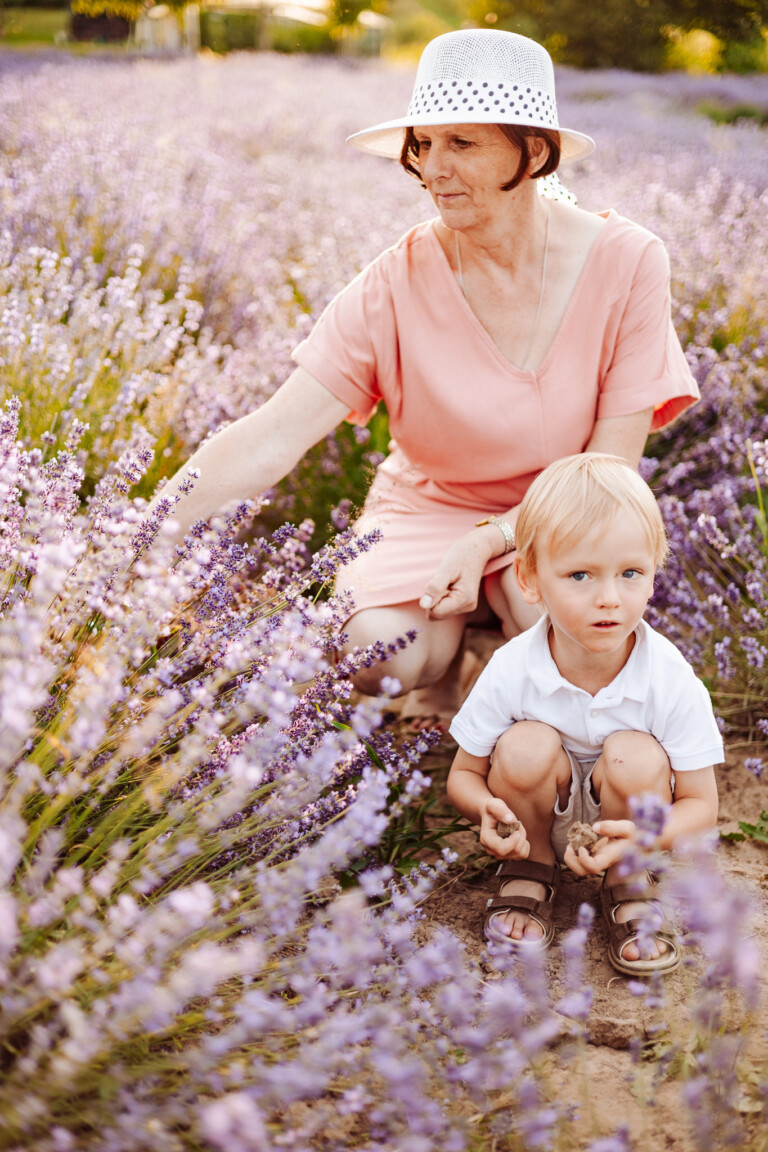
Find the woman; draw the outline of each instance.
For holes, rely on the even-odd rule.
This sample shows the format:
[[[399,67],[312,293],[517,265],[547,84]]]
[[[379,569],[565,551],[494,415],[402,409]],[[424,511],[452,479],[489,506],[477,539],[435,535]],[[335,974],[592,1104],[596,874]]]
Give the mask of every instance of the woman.
[[[176,514],[183,528],[236,499],[254,496],[281,479],[309,448],[345,418],[366,422],[379,400],[386,402],[394,442],[375,479],[359,525],[382,527],[383,540],[341,573],[340,584],[354,593],[356,610],[346,626],[349,648],[417,631],[416,641],[385,665],[361,671],[357,687],[374,694],[383,675],[397,677],[404,691],[438,683],[450,675],[467,620],[483,594],[509,638],[533,623],[532,610],[520,598],[511,569],[517,507],[533,477],[553,460],[586,449],[621,455],[637,467],[649,430],[665,425],[699,396],[670,321],[668,260],[659,239],[612,212],[593,214],[538,191],[561,160],[586,156],[595,146],[588,136],[558,126],[551,58],[540,45],[515,33],[468,29],[440,36],[425,48],[407,116],[355,134],[349,141],[366,150],[399,160],[428,190],[439,215],[418,226],[356,278],[328,307],[310,336],[293,354],[299,366],[268,403],[211,439],[188,462],[202,474],[192,493],[183,497]]]

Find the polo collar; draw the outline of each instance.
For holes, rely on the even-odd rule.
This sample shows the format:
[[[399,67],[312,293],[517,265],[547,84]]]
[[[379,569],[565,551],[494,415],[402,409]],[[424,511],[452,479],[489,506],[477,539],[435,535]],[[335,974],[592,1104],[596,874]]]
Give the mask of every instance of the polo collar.
[[[635,631],[636,642],[627,662],[611,683],[597,693],[594,699],[609,704],[618,699],[629,699],[642,702],[648,698],[651,674],[651,656],[649,640],[650,626],[642,619]],[[527,673],[541,695],[546,696],[562,690],[579,693],[583,691],[565,679],[558,670],[551,653],[548,641],[550,622],[548,615],[544,617],[531,628],[527,667]]]

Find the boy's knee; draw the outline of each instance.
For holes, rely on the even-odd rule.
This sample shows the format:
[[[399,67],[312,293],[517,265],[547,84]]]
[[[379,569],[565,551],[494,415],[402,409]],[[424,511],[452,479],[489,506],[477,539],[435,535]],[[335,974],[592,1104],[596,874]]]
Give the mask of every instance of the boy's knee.
[[[671,772],[668,756],[657,740],[650,734],[632,731],[620,731],[612,734],[605,740],[602,753],[602,774],[615,790],[627,796],[646,791],[655,791],[669,783]]]
[[[559,733],[549,725],[536,721],[519,721],[510,727],[499,739],[493,752],[492,767],[497,771],[514,778],[515,786],[518,791],[537,787],[542,781],[551,778],[567,759],[563,749]]]

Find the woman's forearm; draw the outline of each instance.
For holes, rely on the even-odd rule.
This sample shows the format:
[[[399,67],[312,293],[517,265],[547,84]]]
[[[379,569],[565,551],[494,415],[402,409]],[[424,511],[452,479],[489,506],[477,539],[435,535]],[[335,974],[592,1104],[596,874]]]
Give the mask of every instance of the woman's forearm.
[[[196,521],[206,519],[235,501],[255,498],[281,480],[301,458],[308,449],[331,431],[346,415],[347,407],[300,367],[263,406],[228,426],[202,445],[163,488],[158,499],[182,493],[172,515],[182,534]],[[199,473],[189,491],[182,491],[184,484],[195,472]]]

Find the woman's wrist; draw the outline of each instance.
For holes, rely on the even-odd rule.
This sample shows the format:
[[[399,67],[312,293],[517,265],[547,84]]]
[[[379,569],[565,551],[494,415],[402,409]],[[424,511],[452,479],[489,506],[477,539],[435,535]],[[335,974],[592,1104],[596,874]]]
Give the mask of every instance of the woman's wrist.
[[[515,549],[515,539],[514,530],[511,524],[504,517],[492,516],[481,520],[476,523],[476,527],[492,526],[501,534],[501,538],[503,542],[503,551],[497,555],[506,555]]]

